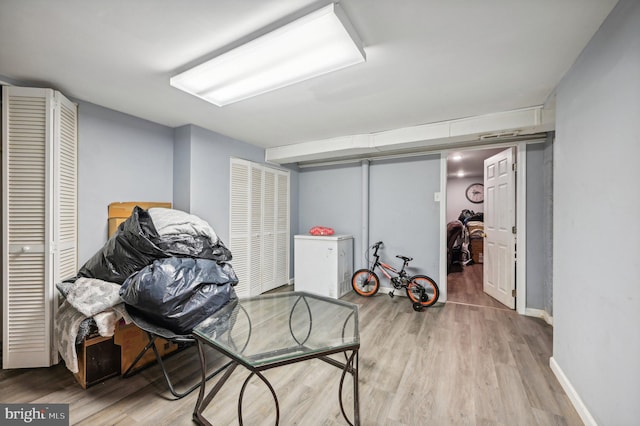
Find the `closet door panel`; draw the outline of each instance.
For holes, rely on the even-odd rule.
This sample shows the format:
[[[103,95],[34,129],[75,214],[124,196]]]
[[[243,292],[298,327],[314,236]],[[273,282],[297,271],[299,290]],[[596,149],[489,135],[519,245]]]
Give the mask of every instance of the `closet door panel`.
[[[77,259],[78,222],[77,216],[77,109],[75,105],[57,93],[58,101],[57,116],[53,123],[57,123],[56,138],[55,161],[56,166],[54,199],[55,199],[54,219],[57,245],[55,264],[54,281],[57,282],[75,276],[78,270]]]
[[[262,220],[263,242],[262,283],[262,291],[264,292],[279,286],[275,280],[276,246],[276,172],[265,168],[264,173],[263,200],[263,216]]]
[[[235,288],[236,294],[240,297],[244,297],[249,296],[250,290],[249,278],[250,270],[249,257],[250,251],[250,206],[249,202],[250,188],[250,166],[248,162],[234,159],[231,160],[230,193],[230,237],[229,248],[233,256],[232,262],[233,268],[239,280],[239,282]]]
[[[262,227],[262,216],[263,212],[262,201],[263,179],[263,169],[252,164],[251,169],[251,189],[250,194],[251,206],[250,213],[251,217],[250,222],[251,233],[249,262],[250,274],[250,296],[258,295],[262,293],[262,258],[263,254],[262,245],[263,238]]]
[[[43,89],[4,87],[3,92],[3,233],[4,237],[3,244],[3,368],[23,368],[49,366],[51,359],[51,343],[53,292],[51,278],[48,273],[51,263],[49,256],[51,236],[48,232],[49,196],[50,149],[49,144],[52,132],[51,103],[51,90]]]
[[[290,216],[289,185],[289,173],[283,172],[278,172],[276,176],[276,201],[275,205],[276,211],[276,225],[275,230],[276,234],[275,243],[276,243],[274,251],[276,253],[275,260],[275,281],[277,286],[289,283],[289,278]]]

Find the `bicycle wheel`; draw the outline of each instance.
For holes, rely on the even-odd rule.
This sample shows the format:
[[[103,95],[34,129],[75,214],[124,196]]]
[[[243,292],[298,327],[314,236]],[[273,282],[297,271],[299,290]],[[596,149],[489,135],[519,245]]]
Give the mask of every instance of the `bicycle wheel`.
[[[355,292],[360,295],[365,297],[372,296],[377,293],[380,284],[378,276],[372,271],[367,269],[360,269],[353,274],[352,279],[352,286]]]
[[[432,279],[425,275],[417,275],[412,277],[406,289],[407,295],[414,304],[418,304],[422,307],[429,307],[436,303],[439,297],[439,289],[436,283]]]

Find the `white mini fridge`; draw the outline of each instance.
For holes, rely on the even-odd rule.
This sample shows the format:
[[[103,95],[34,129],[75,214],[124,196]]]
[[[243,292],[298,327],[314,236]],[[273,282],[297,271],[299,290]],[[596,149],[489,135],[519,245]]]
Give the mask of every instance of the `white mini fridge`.
[[[295,290],[308,292],[333,298],[339,298],[351,290],[351,280],[353,273],[353,237],[349,235],[315,236],[308,235],[294,235],[294,268]]]

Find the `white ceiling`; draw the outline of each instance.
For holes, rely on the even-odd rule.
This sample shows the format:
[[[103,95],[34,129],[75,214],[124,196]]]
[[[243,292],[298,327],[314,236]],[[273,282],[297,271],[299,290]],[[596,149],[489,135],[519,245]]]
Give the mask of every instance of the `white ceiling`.
[[[219,51],[278,20],[307,7],[329,3],[309,0],[117,0],[103,1],[71,0],[0,0],[0,79],[55,88],[69,96],[173,127],[191,123],[261,147],[273,147],[356,134],[368,134],[386,130],[541,105],[551,96],[555,87],[618,0],[396,0],[344,0],[340,3],[363,41],[368,62],[221,108],[207,103],[169,86],[169,78],[212,52]]]
[[[459,151],[452,151],[447,156],[447,175],[451,178],[456,178],[459,171],[464,172],[464,178],[475,177],[484,177],[484,160],[502,151],[507,148],[493,148],[491,149],[479,149]],[[460,160],[455,159],[456,155],[460,157]]]

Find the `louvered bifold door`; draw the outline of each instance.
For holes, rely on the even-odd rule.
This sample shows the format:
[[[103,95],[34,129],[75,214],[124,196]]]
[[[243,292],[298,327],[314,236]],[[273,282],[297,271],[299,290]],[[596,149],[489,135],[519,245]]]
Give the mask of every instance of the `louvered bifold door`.
[[[275,282],[277,286],[289,284],[290,221],[290,214],[289,179],[290,175],[289,172],[279,171],[276,175],[276,236],[275,259]]]
[[[230,246],[233,256],[233,267],[240,280],[235,292],[241,297],[254,296],[289,282],[289,240],[290,236],[289,213],[289,172],[267,167],[244,160],[231,158],[230,209]]]
[[[54,281],[58,282],[76,275],[77,268],[77,106],[57,92],[56,120],[53,121],[56,127],[55,136],[55,179],[54,200],[55,241],[57,242],[56,257],[54,272]]]
[[[263,168],[251,164],[250,195],[250,248],[248,262],[250,277],[250,287],[249,294],[252,296],[258,295],[262,293],[262,265],[263,251],[262,247],[263,235],[262,227],[263,201],[262,193],[263,189]]]
[[[51,171],[52,161],[50,146],[53,131],[52,114],[53,91],[44,89],[5,87],[3,91],[3,147],[2,151],[3,171],[3,316],[3,368],[18,368],[51,366],[51,339],[53,296],[51,277],[52,264],[50,243],[52,236],[48,227],[51,198],[50,179],[46,179]]]
[[[250,163],[246,161],[235,159],[231,159],[230,168],[230,227],[229,248],[233,256],[232,265],[239,281],[235,289],[236,294],[240,297],[247,297],[250,293],[249,270],[249,258],[250,240],[249,233],[250,205],[249,201],[250,189]]]
[[[75,276],[78,270],[77,261],[77,106],[56,91],[54,126],[54,151],[53,225],[54,238],[53,263],[53,284]],[[56,364],[58,351],[56,347],[52,351],[52,363]],[[54,308],[58,306],[54,301]]]
[[[262,227],[263,235],[263,239],[262,284],[262,292],[268,291],[280,285],[275,282],[276,252],[276,171],[272,169],[264,168],[263,203]]]

